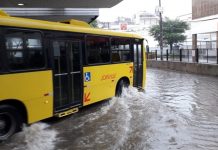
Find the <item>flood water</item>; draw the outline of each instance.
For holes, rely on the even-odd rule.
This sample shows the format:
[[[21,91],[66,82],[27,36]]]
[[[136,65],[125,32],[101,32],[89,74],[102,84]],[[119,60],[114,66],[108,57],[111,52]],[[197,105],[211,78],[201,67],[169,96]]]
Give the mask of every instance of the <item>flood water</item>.
[[[0,144],[1,150],[55,150],[172,150],[178,149],[181,150],[218,150],[218,78],[214,77],[202,76],[169,71],[158,70],[154,69],[148,69],[147,74],[147,84],[145,92],[139,92],[134,88],[125,89],[123,95],[119,98],[115,97],[111,100],[102,102],[94,105],[83,108],[80,112],[65,118],[52,121],[48,121],[41,123],[36,123],[29,127],[24,127],[24,131],[14,136],[9,140]]]

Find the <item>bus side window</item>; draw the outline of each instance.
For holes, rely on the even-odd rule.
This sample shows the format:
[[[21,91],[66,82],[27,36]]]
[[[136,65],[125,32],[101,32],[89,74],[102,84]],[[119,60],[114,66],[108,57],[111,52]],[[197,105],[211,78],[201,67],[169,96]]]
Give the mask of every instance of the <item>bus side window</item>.
[[[0,60],[0,74],[2,72],[3,68],[2,64],[3,64],[1,57]],[[1,56],[1,51],[0,54]]]
[[[114,51],[112,51],[112,62],[120,62],[120,54],[118,52]]]
[[[6,51],[9,64],[8,64],[10,69],[13,70],[17,70],[24,69],[25,67],[24,50],[23,38],[21,37],[23,36],[22,32],[14,32],[16,33],[11,32],[7,32],[6,36],[5,34],[5,38],[6,44],[5,42],[6,47]]]
[[[44,52],[42,48],[42,40],[41,35],[39,32],[31,31],[16,30],[12,29],[7,29],[5,35],[5,45],[8,61],[8,65],[10,70],[23,70],[41,68],[45,66],[45,61]]]
[[[3,61],[1,57],[2,55],[1,50],[0,53],[0,74],[3,70]]]
[[[3,72],[3,62],[4,64],[3,59],[3,45],[1,37],[2,37],[1,32],[1,28],[0,31],[0,73]]]
[[[130,41],[129,39],[121,38],[112,38],[111,42],[112,56],[112,62],[116,63],[119,62],[127,62],[132,61],[132,54],[130,48]]]
[[[29,68],[33,69],[36,68],[40,68],[44,67],[45,61],[44,50],[43,52],[42,46],[41,35],[38,33],[34,33],[34,32],[32,33],[27,33],[26,36],[27,37],[25,43],[26,41],[26,47],[27,45],[26,50],[29,52],[27,52],[29,56],[28,57]]]
[[[88,64],[105,63],[109,62],[110,60],[110,53],[109,38],[105,37],[93,36],[88,36],[86,39],[87,46],[87,50],[86,53],[87,51],[88,60]]]

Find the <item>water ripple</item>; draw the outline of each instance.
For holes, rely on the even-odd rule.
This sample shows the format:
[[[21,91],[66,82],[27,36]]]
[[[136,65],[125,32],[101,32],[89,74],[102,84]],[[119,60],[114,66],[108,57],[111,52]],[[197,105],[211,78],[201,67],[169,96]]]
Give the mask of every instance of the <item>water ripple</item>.
[[[51,145],[50,149],[65,150],[169,150],[173,149],[186,150],[218,150],[218,78],[214,77],[201,76],[175,72],[152,69],[148,69],[147,74],[147,84],[145,92],[138,92],[136,88],[130,87],[125,89],[121,97],[115,97],[111,100],[98,103],[94,105],[83,108],[80,112],[50,124],[52,129],[40,124],[31,127],[27,127],[24,132],[23,139],[16,137],[21,135],[17,135],[12,140],[0,145],[0,149],[8,150],[13,149],[16,144],[18,148],[25,148],[34,149],[35,146],[42,146],[46,147],[41,139],[47,141]],[[36,126],[39,130],[34,133]]]

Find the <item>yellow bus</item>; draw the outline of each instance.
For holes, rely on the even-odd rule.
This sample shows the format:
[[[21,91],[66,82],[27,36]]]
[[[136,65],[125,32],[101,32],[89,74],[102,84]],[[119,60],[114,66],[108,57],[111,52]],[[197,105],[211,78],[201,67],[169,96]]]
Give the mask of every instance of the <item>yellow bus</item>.
[[[145,82],[146,65],[145,62],[145,50],[143,46],[143,38],[135,34],[111,31],[92,28],[87,24],[83,22],[75,20],[71,20],[62,22],[52,22],[22,18],[12,17],[1,11],[0,14],[0,140],[4,140],[8,138],[21,128],[22,123],[30,124],[53,116],[62,117],[77,112],[80,108],[121,94],[123,86],[133,86],[143,89]]]

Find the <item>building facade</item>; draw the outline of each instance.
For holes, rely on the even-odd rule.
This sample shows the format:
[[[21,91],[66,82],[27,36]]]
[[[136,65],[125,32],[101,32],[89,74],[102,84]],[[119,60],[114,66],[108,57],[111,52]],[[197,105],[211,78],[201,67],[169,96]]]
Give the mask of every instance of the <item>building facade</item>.
[[[212,57],[217,57],[218,53],[218,0],[192,0],[192,21],[191,25],[192,33],[192,49],[197,49],[195,48],[201,49],[205,49],[205,54],[206,52]],[[213,60],[216,61],[218,60]]]
[[[218,14],[218,1],[216,0],[192,0],[192,18],[195,19],[201,18],[214,15]]]

